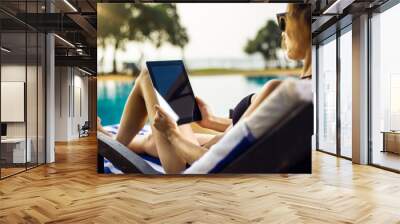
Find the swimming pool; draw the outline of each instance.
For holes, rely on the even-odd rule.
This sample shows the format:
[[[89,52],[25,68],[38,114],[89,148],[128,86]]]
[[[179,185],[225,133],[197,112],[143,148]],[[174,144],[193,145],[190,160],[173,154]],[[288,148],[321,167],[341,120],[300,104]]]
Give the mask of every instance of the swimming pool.
[[[268,81],[278,77],[276,76],[247,77],[240,75],[214,75],[212,76],[191,76],[190,80],[195,94],[204,100],[209,104],[216,115],[228,117],[229,113],[229,109],[233,108],[241,99],[251,93],[256,92]],[[118,124],[127,98],[133,86],[134,82],[132,81],[124,81],[104,80],[98,79],[98,115],[102,120],[103,125]]]

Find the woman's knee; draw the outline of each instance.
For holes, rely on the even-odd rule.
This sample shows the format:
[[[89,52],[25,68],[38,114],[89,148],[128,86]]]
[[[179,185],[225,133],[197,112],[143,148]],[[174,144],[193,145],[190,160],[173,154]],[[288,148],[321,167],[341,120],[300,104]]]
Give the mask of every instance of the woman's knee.
[[[143,69],[138,76],[135,81],[136,84],[142,85],[148,83],[149,81],[151,82],[150,74],[149,73],[147,69]]]

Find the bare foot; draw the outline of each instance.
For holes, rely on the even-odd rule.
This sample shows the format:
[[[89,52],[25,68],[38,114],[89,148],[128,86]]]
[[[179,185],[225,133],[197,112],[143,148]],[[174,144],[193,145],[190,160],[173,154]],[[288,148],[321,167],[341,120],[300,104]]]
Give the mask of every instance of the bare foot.
[[[107,135],[108,136],[113,138],[114,137],[111,133],[104,129],[102,125],[101,124],[101,120],[98,116],[97,118],[97,131],[101,132],[102,133]]]

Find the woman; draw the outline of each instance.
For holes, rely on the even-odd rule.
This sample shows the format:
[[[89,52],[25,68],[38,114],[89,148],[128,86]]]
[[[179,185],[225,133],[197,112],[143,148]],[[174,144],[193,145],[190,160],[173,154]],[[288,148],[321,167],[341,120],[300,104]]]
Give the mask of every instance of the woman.
[[[271,93],[280,84],[280,80],[272,80],[265,84],[259,93],[250,95],[244,98],[234,109],[232,115],[232,119],[217,117],[212,113],[208,105],[198,97],[197,100],[203,119],[198,124],[202,127],[214,130],[221,132],[221,134],[213,135],[198,134],[194,132],[189,124],[178,126],[158,105],[157,100],[148,71],[145,68],[138,77],[125,105],[118,132],[114,138],[132,150],[137,153],[146,153],[160,158],[160,160],[166,173],[179,173],[184,170],[187,164],[191,164],[198,159],[214,144],[234,125],[240,120],[252,114],[253,112]],[[295,60],[304,60],[304,66],[300,78],[311,78],[311,15],[309,6],[301,4],[288,4],[287,13],[279,15],[278,20],[282,31],[282,42],[289,58]],[[136,135],[143,127],[148,117],[152,126],[152,134],[146,136]],[[105,132],[99,122],[98,123],[99,131]]]

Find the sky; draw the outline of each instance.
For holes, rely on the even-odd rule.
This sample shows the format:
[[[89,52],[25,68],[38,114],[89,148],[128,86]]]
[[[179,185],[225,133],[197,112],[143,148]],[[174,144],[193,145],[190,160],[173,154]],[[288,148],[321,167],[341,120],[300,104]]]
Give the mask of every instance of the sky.
[[[286,4],[258,3],[178,3],[177,8],[182,25],[186,27],[189,38],[189,42],[185,49],[184,55],[187,60],[217,58],[243,58],[248,56],[243,50],[248,39],[254,38],[257,32],[269,19],[276,20],[276,14],[286,11]],[[180,59],[182,58],[181,50],[168,44],[164,44],[161,48],[157,49],[148,43],[127,43],[123,51],[118,52],[117,58],[121,61],[128,62],[136,61],[140,56],[138,48],[144,52],[146,60],[157,60]],[[105,52],[105,62],[104,69],[107,70],[111,69],[113,47],[108,47]],[[100,50],[98,52],[99,58],[103,55],[104,51]]]

